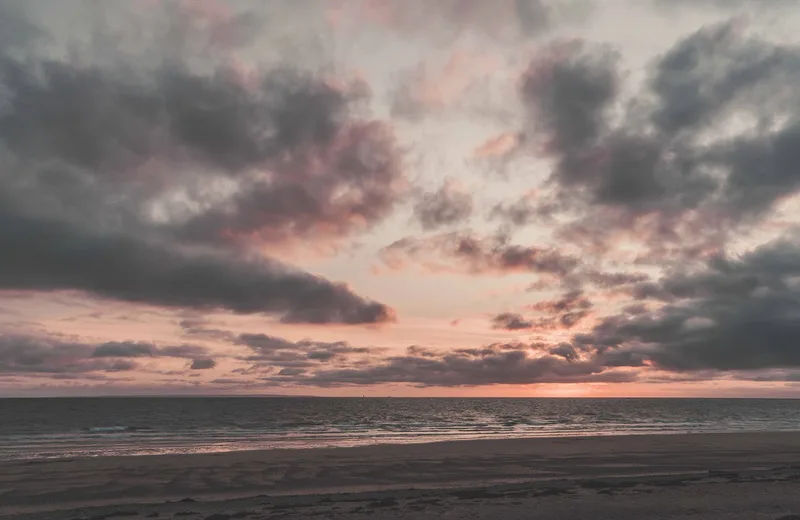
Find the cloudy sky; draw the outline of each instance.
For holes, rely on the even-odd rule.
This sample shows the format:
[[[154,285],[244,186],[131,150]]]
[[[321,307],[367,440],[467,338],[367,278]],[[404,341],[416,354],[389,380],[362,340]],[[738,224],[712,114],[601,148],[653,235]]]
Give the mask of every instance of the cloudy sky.
[[[692,0],[125,0],[0,0],[0,395],[272,393],[276,394],[437,396],[800,396],[800,89],[800,0]]]

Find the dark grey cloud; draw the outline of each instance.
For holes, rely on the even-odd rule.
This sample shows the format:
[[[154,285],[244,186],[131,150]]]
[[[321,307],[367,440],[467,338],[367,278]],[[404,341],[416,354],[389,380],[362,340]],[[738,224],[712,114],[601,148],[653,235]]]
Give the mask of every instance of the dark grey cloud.
[[[643,284],[651,279],[650,275],[640,272],[607,271],[587,264],[582,264],[558,280],[551,280],[543,279],[529,285],[526,290],[531,293],[548,289],[558,289],[563,290],[568,294],[573,293],[580,294],[589,286],[601,289],[617,291],[632,290],[639,284]],[[587,256],[597,251],[592,251],[591,247],[587,246],[585,252]]]
[[[582,290],[576,289],[568,292],[558,299],[552,300],[546,300],[538,302],[530,306],[531,309],[537,311],[549,314],[556,314],[568,311],[577,310],[584,310],[592,308],[593,304],[584,294]]]
[[[530,114],[532,123],[547,131],[549,139],[548,145],[568,153],[575,153],[581,148],[593,145],[606,129],[608,110],[618,94],[620,80],[616,68],[617,56],[608,49],[590,47],[574,42],[554,44],[532,62],[524,76],[521,88],[521,97]],[[569,174],[576,175],[580,173],[570,171]]]
[[[239,335],[237,343],[248,347],[259,353],[266,353],[281,350],[294,350],[295,343],[280,337],[272,336],[261,333],[253,334],[253,332]]]
[[[570,329],[576,326],[584,319],[589,316],[590,311],[586,309],[579,310],[570,310],[557,315],[539,318],[527,318],[518,313],[500,313],[492,318],[492,327],[496,329],[501,329],[511,331],[528,330],[533,329],[541,331],[547,330]]]
[[[336,238],[364,230],[388,216],[401,198],[402,172],[399,155],[390,129],[381,122],[369,122],[340,128],[325,146],[331,148],[307,157],[297,157],[275,167],[276,177],[267,181],[259,180],[242,181],[241,191],[222,207],[215,208],[186,222],[178,232],[189,239],[201,241],[236,240],[239,236],[249,240],[279,241],[302,236]],[[321,160],[324,164],[316,165],[307,163]],[[304,136],[291,133],[289,137],[297,138]],[[340,193],[348,191],[350,196],[342,197]],[[314,122],[309,122],[309,128],[316,129]],[[302,132],[302,127],[292,132]]]
[[[643,273],[633,272],[606,272],[590,269],[586,269],[576,275],[578,283],[587,283],[597,287],[607,289],[645,282],[651,277]]]
[[[406,348],[407,353],[412,356],[426,357],[435,358],[440,354],[436,350],[429,348],[417,345],[413,345]]]
[[[531,347],[524,345],[513,344],[509,345],[492,345],[479,349],[465,349],[433,356],[410,353],[404,356],[391,357],[374,364],[350,368],[319,370],[313,374],[292,379],[293,384],[325,386],[366,385],[393,383],[404,383],[419,386],[442,386],[449,387],[503,384],[518,384],[582,382],[590,381],[601,382],[621,382],[634,380],[636,376],[629,372],[609,370],[599,364],[577,360],[567,360],[562,354],[533,356]]]
[[[160,347],[156,350],[156,355],[163,357],[194,358],[198,358],[209,355],[208,350],[204,347],[187,344],[180,345],[175,345]]]
[[[245,379],[227,378],[216,378],[218,379],[211,380],[210,383],[215,385],[236,386],[249,386],[253,384],[253,382],[249,380]]]
[[[526,328],[540,330],[560,330],[573,328],[590,315],[593,307],[592,303],[584,294],[582,289],[571,289],[561,297],[553,300],[543,300],[525,307],[540,316],[526,318],[514,313],[497,315],[495,324],[498,328],[509,328],[501,326],[505,321],[496,321],[500,320],[506,320],[513,325],[520,325],[520,328]],[[537,290],[536,283],[527,290],[531,292]],[[572,280],[567,286],[575,286]]]
[[[40,53],[21,35],[12,35],[15,43],[0,48],[0,249],[11,252],[0,257],[0,288],[45,291],[75,290],[118,300],[164,306],[278,314],[284,322],[341,323],[373,323],[391,320],[391,309],[354,294],[349,288],[277,263],[251,251],[251,245],[297,238],[334,238],[365,229],[389,215],[400,195],[404,173],[390,128],[367,117],[360,108],[363,90],[334,87],[316,74],[287,67],[256,71],[246,80],[226,63],[209,58],[204,67],[190,66],[189,54],[130,57],[117,45],[94,50],[96,55],[118,51],[117,59],[77,59],[66,54]],[[14,23],[17,30],[39,37],[48,25],[23,10],[2,3],[2,9],[24,17],[28,25]],[[178,8],[166,12],[178,23],[191,13]],[[44,34],[59,45],[70,44],[55,34]],[[238,22],[222,31],[230,36],[240,29]]]
[[[797,113],[792,123],[778,131],[753,139],[739,138],[716,150],[711,163],[728,169],[730,173],[723,191],[727,210],[740,212],[743,217],[761,217],[768,213],[780,199],[796,193],[800,187],[800,113]]]
[[[290,377],[301,376],[306,373],[306,369],[300,368],[290,368],[282,368],[277,374],[277,376],[282,377]]]
[[[734,23],[727,23],[704,28],[681,40],[660,58],[650,82],[650,86],[657,97],[657,106],[652,116],[655,127],[670,136],[682,130],[695,129],[708,123],[742,94],[780,70],[782,66],[792,65],[793,58],[774,45],[754,40],[743,41],[740,34],[743,28]]]
[[[18,334],[2,334],[0,338],[0,373],[9,374],[85,374],[95,372],[115,372],[136,370],[138,366],[133,359],[145,357],[171,357],[194,359],[198,356],[207,356],[208,352],[201,347],[190,345],[166,346],[160,347],[151,343],[139,342],[110,342],[95,344],[79,341],[73,341],[55,337]]]
[[[721,249],[734,231],[757,223],[770,214],[778,201],[797,192],[800,160],[797,150],[800,99],[792,87],[800,77],[800,47],[777,43],[749,34],[738,20],[707,26],[685,37],[652,63],[643,87],[631,101],[621,97],[622,78],[614,51],[584,43],[557,44],[533,61],[523,79],[520,95],[524,107],[530,112],[530,138],[556,161],[547,184],[554,189],[557,203],[526,200],[498,205],[495,215],[515,225],[524,225],[539,215],[568,217],[568,223],[557,230],[558,237],[602,253],[613,247],[612,235],[622,229],[630,232],[647,246],[646,261],[656,263],[697,256]],[[731,125],[733,115],[756,122],[750,127]]]
[[[6,212],[0,206],[0,248],[9,253],[0,255],[0,288],[44,291],[79,290],[106,297],[133,302],[174,307],[229,310],[240,313],[278,313],[284,322],[343,323],[374,323],[391,319],[391,312],[386,306],[360,298],[346,287],[256,256],[245,258],[222,252],[185,249],[162,241],[149,241],[133,235],[92,232],[67,223]]]
[[[152,357],[156,355],[157,347],[151,343],[139,342],[109,342],[97,346],[90,356],[97,358],[110,357],[125,357],[129,358],[144,357]]]
[[[231,341],[235,339],[235,334],[229,331],[216,328],[213,328],[212,324],[206,319],[199,317],[181,319],[178,324],[184,334],[191,337],[221,341]]]
[[[27,336],[7,334],[0,336],[0,373],[59,373],[105,371],[111,370],[115,360],[91,360],[91,347],[79,343],[63,342],[47,338],[38,338]]]
[[[402,267],[409,261],[419,262],[434,270],[460,271],[475,275],[486,274],[500,274],[514,272],[530,272],[557,275],[566,275],[575,269],[578,264],[578,260],[555,249],[510,244],[508,237],[501,235],[489,237],[478,237],[469,232],[450,232],[422,238],[407,237],[390,244],[381,251],[381,259],[391,267]]]
[[[558,330],[567,330],[575,327],[591,314],[588,310],[569,311],[559,315],[531,319],[532,328],[539,331]]]
[[[568,312],[563,314],[558,317],[558,322],[561,328],[570,329],[574,327],[587,317],[589,316],[590,312],[587,310],[581,310],[579,311],[574,311]]]
[[[462,224],[471,216],[473,209],[473,198],[471,194],[458,189],[453,183],[446,182],[436,191],[422,194],[414,206],[414,215],[424,230],[428,231],[451,225]]]
[[[0,120],[0,136],[10,151],[25,160],[58,160],[103,175],[124,175],[139,162],[161,157],[190,162],[182,167],[216,167],[231,175],[242,175],[247,168],[262,166],[282,154],[310,146],[326,147],[335,139],[358,137],[341,133],[343,124],[349,119],[355,96],[331,87],[309,73],[280,68],[262,72],[254,87],[249,87],[223,68],[208,75],[195,74],[181,63],[165,64],[152,70],[145,67],[137,73],[123,69],[116,70],[101,66],[86,68],[70,62],[44,61],[32,63],[5,57],[1,67],[4,88],[11,103]],[[362,171],[354,171],[351,179],[328,177],[328,183],[344,183],[374,173],[361,164]],[[289,173],[275,169],[274,184],[281,185]],[[337,161],[356,160],[344,155],[322,158]]]
[[[741,25],[732,22],[705,28],[679,42],[660,60],[650,85],[658,100],[658,105],[652,116],[655,127],[663,134],[669,136],[696,133],[713,125],[736,109],[760,119],[761,128],[716,142],[695,154],[693,170],[685,172],[695,177],[702,167],[722,170],[726,177],[716,190],[702,195],[718,197],[723,211],[733,220],[762,214],[770,209],[780,197],[797,192],[798,186],[796,173],[800,167],[800,157],[795,150],[798,139],[799,98],[788,87],[800,78],[800,47],[780,45],[753,37],[746,37]],[[775,120],[788,116],[788,123],[775,129],[768,128]]]
[[[511,313],[507,312],[505,313],[500,313],[492,318],[492,327],[496,329],[502,329],[511,331],[531,329],[535,324],[533,321],[525,319],[520,313]]]
[[[765,382],[800,382],[800,371],[774,370],[776,371],[766,371],[765,373],[753,374],[742,374],[737,376],[742,380]]]
[[[290,368],[307,368],[317,366],[322,363],[328,364],[346,361],[348,357],[355,355],[366,355],[381,350],[354,346],[346,342],[325,342],[306,340],[294,342],[282,338],[261,333],[240,334],[233,343],[248,347],[251,351],[250,355],[242,356],[243,360],[254,363],[257,368],[279,367]]]
[[[200,346],[187,344],[167,346],[160,347],[154,344],[145,342],[121,341],[114,341],[101,344],[94,348],[90,357],[97,358],[117,357],[124,358],[157,357],[168,357],[192,359],[208,356],[209,352],[206,348]]]
[[[658,177],[669,165],[663,164],[672,150],[667,148],[669,143],[652,137],[635,127],[635,120],[618,128],[611,124],[611,111],[619,102],[622,80],[618,67],[619,55],[607,47],[577,42],[555,44],[531,63],[523,78],[520,94],[523,105],[528,111],[533,133],[544,140],[543,148],[558,160],[549,181],[561,190],[562,204],[572,208],[581,197],[591,204],[631,207],[640,210],[666,197],[665,187]],[[525,209],[524,215],[533,213],[532,208]],[[547,214],[555,210],[549,204]]]
[[[167,161],[180,172],[217,172],[218,180],[225,180],[225,175],[236,178],[236,191],[220,203],[175,222],[162,223],[163,230],[189,240],[205,242],[229,241],[244,235],[251,240],[283,240],[292,236],[313,234],[321,229],[333,236],[346,234],[383,219],[393,208],[400,195],[398,188],[403,174],[390,130],[377,121],[361,121],[352,116],[353,96],[327,85],[322,79],[290,69],[264,71],[255,88],[245,85],[223,69],[206,76],[190,73],[180,64],[132,73],[125,70],[85,69],[64,61],[33,64],[5,58],[0,75],[12,104],[0,119],[0,139],[19,161],[32,166],[56,162],[51,168],[75,168],[122,190],[137,188],[124,181],[146,162]],[[161,181],[165,189],[182,187],[170,181],[187,179],[174,175]],[[210,173],[191,182],[213,182],[216,178]],[[352,197],[338,197],[343,190],[351,191]],[[266,175],[252,176],[254,167]]]
[[[649,309],[648,306],[642,303],[636,303],[625,306],[623,309],[623,313],[635,316],[647,313]]]
[[[562,357],[568,361],[574,361],[579,358],[579,354],[577,350],[571,345],[567,343],[560,343],[560,344],[550,349],[549,352],[551,355],[558,356]]]
[[[675,371],[698,371],[707,370],[730,371],[793,368],[800,366],[800,351],[797,347],[796,337],[800,328],[800,288],[796,281],[800,271],[800,246],[794,241],[781,240],[760,247],[738,259],[716,258],[701,271],[670,274],[651,287],[652,296],[670,302],[655,310],[639,309],[634,313],[607,317],[596,326],[590,334],[576,336],[575,343],[583,349],[595,352],[600,361],[609,366],[640,366],[646,363],[661,369]]]
[[[217,364],[215,360],[208,358],[203,359],[194,359],[191,363],[189,367],[192,370],[207,370],[215,368]]]

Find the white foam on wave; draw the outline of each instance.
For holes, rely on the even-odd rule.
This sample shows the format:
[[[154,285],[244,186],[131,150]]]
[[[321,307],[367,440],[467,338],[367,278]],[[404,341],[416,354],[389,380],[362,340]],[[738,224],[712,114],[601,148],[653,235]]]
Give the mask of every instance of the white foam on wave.
[[[91,427],[86,430],[90,433],[108,433],[125,432],[130,431],[130,428],[126,426],[105,426],[103,427]]]

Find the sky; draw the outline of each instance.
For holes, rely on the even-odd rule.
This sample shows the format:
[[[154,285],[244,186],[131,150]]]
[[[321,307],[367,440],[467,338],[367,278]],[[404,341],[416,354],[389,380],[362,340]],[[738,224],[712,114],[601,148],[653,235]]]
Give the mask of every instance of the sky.
[[[126,0],[0,0],[0,396],[175,394],[274,394],[348,396],[487,396],[800,397],[800,90],[800,0]]]

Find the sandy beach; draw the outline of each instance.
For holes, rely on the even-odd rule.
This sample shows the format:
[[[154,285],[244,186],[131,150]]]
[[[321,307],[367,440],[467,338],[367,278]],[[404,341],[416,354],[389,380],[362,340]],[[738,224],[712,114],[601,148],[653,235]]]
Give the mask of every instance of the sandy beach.
[[[232,518],[266,519],[279,518],[530,518],[533,510],[538,518],[695,518],[800,519],[800,488],[800,433],[764,433],[667,435],[469,441],[327,449],[254,451],[210,454],[15,461],[0,462],[0,518],[35,520],[52,519],[170,518],[222,520]]]

